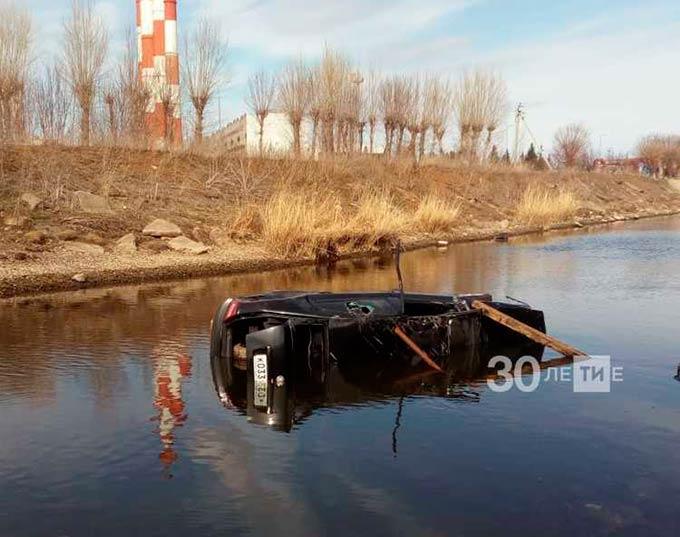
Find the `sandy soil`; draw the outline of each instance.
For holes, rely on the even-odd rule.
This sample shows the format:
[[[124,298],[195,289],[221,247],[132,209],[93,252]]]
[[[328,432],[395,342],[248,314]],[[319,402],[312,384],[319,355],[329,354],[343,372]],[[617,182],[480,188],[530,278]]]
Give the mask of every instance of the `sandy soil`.
[[[234,244],[230,247],[216,248],[205,254],[198,256],[169,252],[154,254],[142,252],[132,255],[125,255],[108,252],[100,255],[69,252],[62,247],[25,261],[4,261],[0,267],[0,298],[113,285],[166,280],[176,280],[197,277],[270,270],[315,263],[315,259],[280,259],[269,254],[262,246],[255,244],[244,245]],[[604,224],[617,221],[654,217],[680,213],[680,207],[669,211],[639,211],[607,217],[598,217],[555,224],[545,227],[491,225],[486,227],[464,227],[448,235],[436,238],[428,237],[406,237],[403,243],[405,250],[430,246],[441,240],[457,242],[510,239],[514,236]],[[380,254],[376,249],[346,253],[343,257],[356,257]],[[72,278],[76,274],[84,277],[84,281],[76,281]]]

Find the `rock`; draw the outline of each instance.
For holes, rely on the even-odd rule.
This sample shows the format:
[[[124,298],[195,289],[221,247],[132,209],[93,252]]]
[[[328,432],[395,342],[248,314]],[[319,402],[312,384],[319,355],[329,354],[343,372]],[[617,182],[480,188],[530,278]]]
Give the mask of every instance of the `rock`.
[[[25,216],[7,216],[4,220],[4,225],[11,227],[21,227],[25,226],[28,220]]]
[[[143,235],[159,238],[168,237],[172,238],[182,235],[181,229],[174,223],[161,219],[156,219],[145,227],[143,231]]]
[[[103,247],[108,243],[104,238],[97,234],[93,232],[88,232],[78,238],[79,242],[87,243],[92,244],[98,245]]]
[[[133,254],[137,252],[137,244],[135,235],[133,233],[129,233],[117,240],[114,249],[115,252],[123,254]]]
[[[84,191],[76,191],[73,195],[74,200],[78,209],[87,213],[108,213],[112,212],[107,200],[103,197]]]
[[[508,242],[509,238],[509,237],[508,233],[500,233],[496,235],[495,234],[494,240],[497,242]]]
[[[79,236],[78,232],[74,230],[70,229],[65,229],[57,231],[55,235],[59,240],[66,241],[71,241],[76,240]]]
[[[162,241],[154,241],[150,242],[146,242],[141,244],[141,248],[150,251],[154,253],[160,253],[169,250],[167,243]]]
[[[177,251],[198,255],[203,254],[209,251],[209,249],[205,244],[194,241],[184,236],[181,236],[174,238],[167,243],[170,248]]]
[[[204,232],[202,228],[201,228],[197,226],[195,227],[194,227],[189,235],[189,238],[198,242],[204,242],[207,240],[209,240],[209,236]]]
[[[210,230],[209,236],[209,240],[214,244],[221,247],[224,247],[230,244],[233,244],[234,240],[231,234],[225,230],[217,227],[215,227]]]
[[[505,230],[506,230],[509,228],[510,224],[509,220],[505,219],[501,221],[500,220],[499,225],[500,229]]]
[[[39,230],[34,230],[27,232],[24,236],[25,240],[32,243],[37,244],[44,244],[48,238],[47,234],[43,231]]]
[[[448,241],[444,240],[441,240],[437,241],[437,246],[440,247],[447,247],[449,243]]]
[[[86,275],[82,273],[78,273],[78,274],[73,275],[71,279],[76,282],[79,283],[83,283],[87,282],[87,277]]]
[[[65,245],[66,250],[74,252],[89,254],[94,255],[100,255],[105,252],[104,248],[98,245],[81,242],[70,242]]]
[[[43,200],[34,194],[28,192],[21,195],[20,200],[26,204],[31,211],[35,210],[38,206],[42,204]]]

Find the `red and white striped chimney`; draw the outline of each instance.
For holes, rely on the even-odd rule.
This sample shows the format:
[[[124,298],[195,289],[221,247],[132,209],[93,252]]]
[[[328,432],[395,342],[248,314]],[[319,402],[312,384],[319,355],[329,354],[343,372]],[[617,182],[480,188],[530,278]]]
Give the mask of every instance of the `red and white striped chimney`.
[[[147,110],[147,126],[156,144],[168,141],[175,145],[180,143],[182,139],[180,105],[179,99],[180,91],[180,77],[178,55],[177,0],[136,0],[139,70],[142,80],[149,90],[151,95]]]

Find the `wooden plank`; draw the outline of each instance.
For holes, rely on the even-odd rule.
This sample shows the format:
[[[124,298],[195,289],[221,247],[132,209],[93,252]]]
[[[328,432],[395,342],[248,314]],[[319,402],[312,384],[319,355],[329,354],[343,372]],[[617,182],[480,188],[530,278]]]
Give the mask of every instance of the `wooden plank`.
[[[536,342],[552,349],[567,357],[588,356],[585,352],[558,340],[500,311],[486,303],[479,301],[474,301],[471,306],[487,317],[512,330],[519,333]]]
[[[442,368],[424,351],[409,337],[405,334],[403,330],[397,325],[394,329],[394,333],[409,347],[429,366],[433,369],[438,372],[443,372]]]

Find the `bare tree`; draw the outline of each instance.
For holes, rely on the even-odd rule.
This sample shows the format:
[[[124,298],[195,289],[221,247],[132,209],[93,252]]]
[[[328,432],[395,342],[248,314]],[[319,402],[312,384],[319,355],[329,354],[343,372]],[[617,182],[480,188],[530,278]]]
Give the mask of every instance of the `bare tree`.
[[[350,72],[348,69],[338,88],[339,94],[336,123],[336,150],[350,153],[356,150],[357,142],[357,134],[359,134],[359,128],[362,124],[361,132],[366,122],[362,120],[363,110],[363,96],[362,85],[364,80],[360,72]],[[358,138],[362,138],[361,134]]]
[[[485,124],[487,135],[484,152],[484,159],[488,158],[491,151],[493,135],[501,124],[508,111],[508,106],[507,87],[504,80],[498,75],[492,74],[488,74],[486,81]]]
[[[412,106],[414,95],[413,80],[403,76],[395,78],[394,87],[394,120],[396,124],[397,132],[396,154],[400,156],[404,140],[404,136],[407,129],[409,117],[409,112]]]
[[[325,153],[333,153],[336,149],[336,141],[335,130],[342,100],[342,96],[348,82],[349,62],[340,54],[327,47],[324,51],[319,69],[319,87],[321,103],[322,137],[322,147]]]
[[[663,135],[655,134],[643,138],[638,145],[638,154],[653,171],[654,177],[676,177],[680,169],[680,136],[674,135]]]
[[[406,116],[406,123],[410,136],[408,151],[414,159],[414,163],[418,164],[419,146],[418,141],[419,137],[422,139],[424,135],[425,99],[425,93],[422,81],[417,77],[412,77],[409,82],[410,91],[409,100]]]
[[[184,76],[187,89],[195,114],[194,123],[195,139],[199,142],[203,140],[205,112],[217,89],[220,75],[226,56],[226,51],[221,34],[219,25],[214,21],[204,18],[199,21],[195,29],[185,41],[184,52]]]
[[[60,73],[61,69],[59,65],[45,67],[43,74],[34,81],[32,99],[34,103],[37,128],[44,141],[49,142],[61,142],[65,139],[67,129],[72,113],[71,99],[69,97],[67,88],[64,86],[63,79]]]
[[[444,137],[449,124],[449,120],[453,106],[453,92],[451,88],[451,83],[447,80],[438,79],[434,82],[434,86],[430,113],[432,114],[430,121],[432,128],[432,133],[439,146],[439,154],[444,154]]]
[[[166,149],[170,147],[175,140],[177,132],[175,132],[176,122],[175,120],[178,115],[178,109],[179,97],[177,89],[167,82],[167,78],[164,73],[157,72],[154,76],[154,91],[151,93],[156,96],[163,112],[162,124],[163,140]]]
[[[351,102],[352,132],[357,134],[357,140],[351,140],[352,149],[357,151],[361,154],[364,148],[364,137],[366,125],[368,121],[367,110],[367,99],[365,86],[366,82],[364,77],[358,70],[350,78],[350,82],[352,87],[351,96]]]
[[[249,83],[248,105],[255,116],[258,123],[259,131],[259,153],[262,157],[264,153],[264,147],[263,138],[265,121],[272,109],[276,90],[276,79],[264,71],[260,71],[251,76]]]
[[[392,152],[392,148],[394,140],[394,135],[396,127],[396,119],[397,113],[395,109],[395,77],[383,80],[379,88],[380,98],[380,105],[382,114],[385,138],[384,155],[389,156]]]
[[[148,86],[143,82],[137,61],[136,40],[132,32],[128,31],[124,53],[118,67],[116,86],[116,90],[118,117],[118,128],[121,136],[126,143],[145,146],[148,142],[146,120],[146,112],[151,96],[151,92]]]
[[[119,102],[118,89],[113,83],[104,89],[103,97],[106,110],[106,121],[107,129],[110,139],[113,144],[117,143],[119,132],[119,121],[117,110],[117,106]]]
[[[0,135],[3,139],[21,137],[25,133],[26,119],[25,101],[32,40],[32,20],[27,10],[18,8],[13,2],[0,5]]]
[[[65,74],[80,109],[80,141],[82,145],[89,145],[90,139],[92,110],[108,47],[108,34],[100,17],[95,14],[91,0],[73,0],[70,18],[64,23],[64,42],[63,59]]]
[[[308,76],[309,100],[309,116],[312,123],[312,135],[310,152],[312,157],[316,157],[319,135],[319,128],[321,120],[322,108],[322,98],[320,84],[320,70],[318,66],[311,69]]]
[[[497,128],[507,109],[506,85],[500,76],[481,70],[463,75],[456,89],[454,101],[454,107],[460,135],[461,153],[471,160],[479,160],[482,149],[480,145],[482,134],[486,131],[485,147],[490,145],[492,135]]]
[[[294,145],[293,149],[295,155],[299,157],[301,154],[301,131],[303,118],[310,104],[310,96],[311,90],[309,70],[301,59],[287,65],[284,69],[280,77],[279,88],[279,101],[280,107],[287,115],[293,129]]]
[[[371,71],[368,76],[366,92],[365,93],[365,117],[368,125],[369,133],[369,146],[368,150],[371,155],[374,151],[376,125],[378,121],[380,109],[380,86],[381,82],[378,75],[375,71]]]
[[[559,164],[565,167],[574,167],[586,164],[588,159],[590,147],[590,135],[588,130],[581,124],[571,124],[559,128],[555,134],[553,148],[553,159]]]

